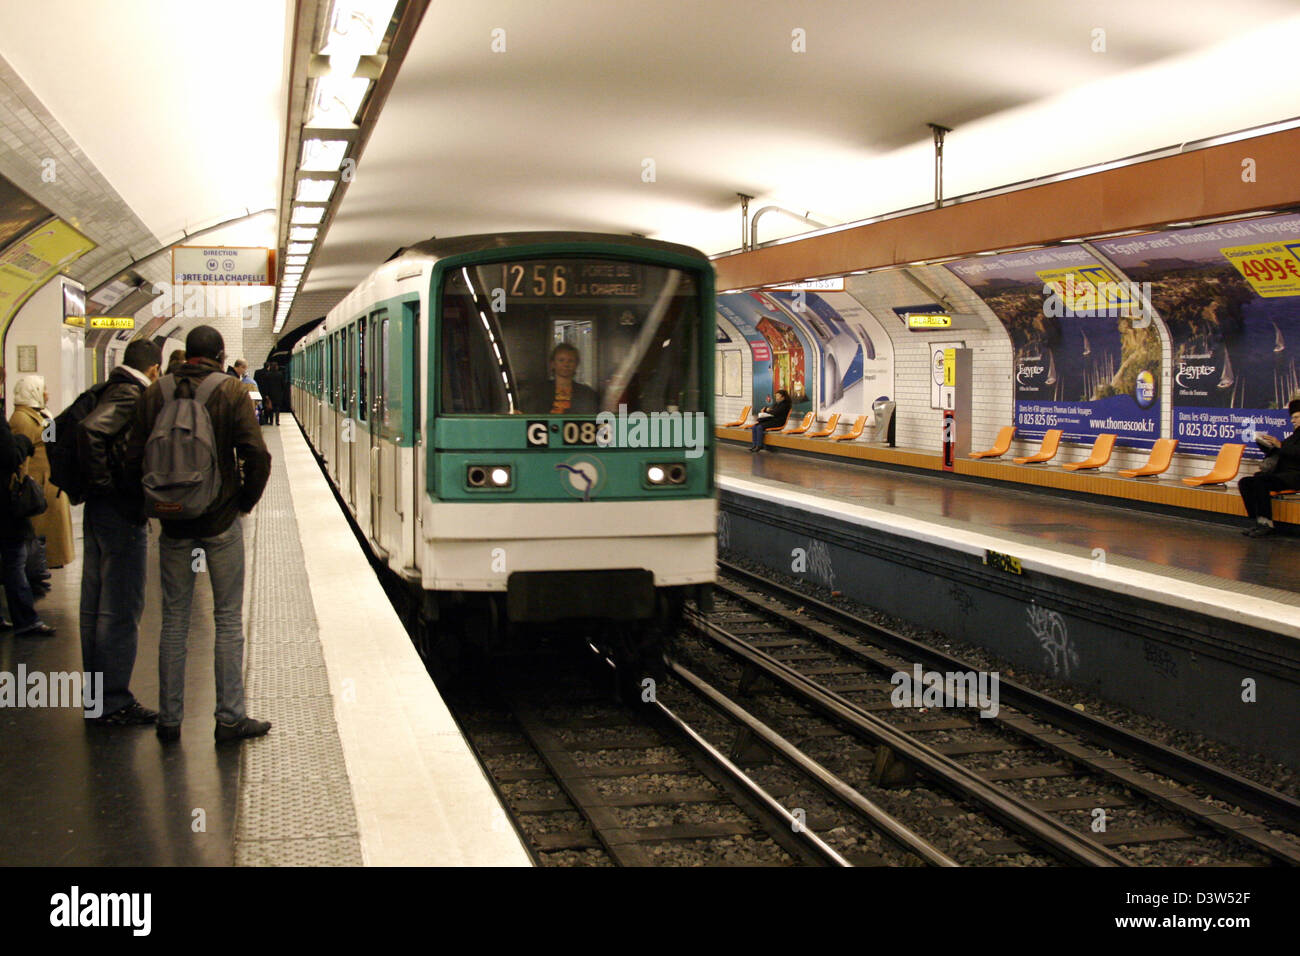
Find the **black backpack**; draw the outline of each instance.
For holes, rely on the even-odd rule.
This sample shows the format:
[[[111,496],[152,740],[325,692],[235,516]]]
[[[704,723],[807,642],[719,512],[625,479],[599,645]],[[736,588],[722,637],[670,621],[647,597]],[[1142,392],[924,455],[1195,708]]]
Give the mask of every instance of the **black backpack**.
[[[109,383],[100,383],[83,392],[74,402],[54,419],[51,439],[45,443],[50,466],[50,482],[60,489],[69,499],[72,504],[79,504],[85,500],[86,492],[83,470],[79,460],[77,438],[77,432],[83,420],[97,407],[101,394]]]

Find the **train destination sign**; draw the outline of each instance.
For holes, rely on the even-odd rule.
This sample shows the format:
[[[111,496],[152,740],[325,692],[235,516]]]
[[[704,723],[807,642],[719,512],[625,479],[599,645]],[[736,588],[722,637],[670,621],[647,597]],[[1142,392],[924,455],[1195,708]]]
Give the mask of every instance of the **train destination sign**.
[[[527,262],[513,262],[483,267],[483,273],[495,287],[503,289],[507,298],[556,299],[599,298],[640,298],[646,294],[646,285],[642,268],[639,264],[610,260],[538,260]]]

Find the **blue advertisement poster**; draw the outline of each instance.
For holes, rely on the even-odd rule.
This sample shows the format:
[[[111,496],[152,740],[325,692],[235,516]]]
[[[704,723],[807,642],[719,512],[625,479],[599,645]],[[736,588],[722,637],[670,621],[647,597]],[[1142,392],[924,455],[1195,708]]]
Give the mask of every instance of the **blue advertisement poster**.
[[[1261,431],[1282,439],[1292,432],[1285,406],[1300,393],[1296,359],[1300,359],[1300,215],[1284,215],[1112,239],[1096,243],[1097,248],[1134,282],[1149,283],[1151,303],[1169,330],[1172,350],[1172,437],[1178,439],[1180,452],[1216,454],[1225,442],[1245,443],[1247,455],[1261,457],[1253,437]]]
[[[1022,437],[1040,437],[1049,429],[1060,428],[1066,439],[1090,444],[1101,433],[1115,433],[1118,445],[1148,449],[1159,436],[1161,352],[1159,336],[1126,283],[1083,248],[1062,246],[1017,253],[967,259],[945,265],[986,303],[1007,329],[1013,344],[1015,426]]]

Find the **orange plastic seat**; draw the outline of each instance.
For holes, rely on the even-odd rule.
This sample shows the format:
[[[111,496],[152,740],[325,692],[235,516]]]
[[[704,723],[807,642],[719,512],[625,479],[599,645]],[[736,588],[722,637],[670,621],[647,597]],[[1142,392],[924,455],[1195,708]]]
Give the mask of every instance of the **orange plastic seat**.
[[[1102,433],[1096,438],[1091,452],[1088,458],[1080,462],[1068,463],[1061,466],[1066,470],[1072,471],[1097,469],[1105,465],[1110,460],[1117,435],[1110,433]]]
[[[848,432],[842,435],[833,436],[831,440],[836,441],[848,441],[857,439],[862,435],[868,416],[863,415],[856,418],[853,425]]]
[[[814,432],[807,432],[805,438],[824,438],[833,435],[837,427],[840,417],[840,413],[835,413],[830,418],[822,429]]]
[[[1229,443],[1222,446],[1212,469],[1208,474],[1198,477],[1182,478],[1183,483],[1195,487],[1225,483],[1235,478],[1238,473],[1245,445],[1238,443]]]
[[[803,434],[811,425],[814,419],[814,412],[808,412],[803,418],[798,426],[792,429],[788,427],[781,431],[782,434],[793,435]]]
[[[747,405],[743,409],[742,413],[737,420],[725,424],[720,427],[742,427],[746,422],[752,407]]]
[[[1178,443],[1178,439],[1159,439],[1154,443],[1151,453],[1147,462],[1139,468],[1122,470],[1117,473],[1123,477],[1134,478],[1152,476],[1163,474],[1169,468]]]
[[[1008,451],[1016,430],[1015,426],[1005,426],[1000,430],[992,448],[984,451],[969,454],[970,459],[980,459],[988,457],[1000,457]]]
[[[1055,457],[1059,447],[1060,440],[1064,431],[1060,429],[1051,429],[1046,432],[1038,452],[1032,455],[1012,459],[1017,464],[1040,463],[1048,461]]]

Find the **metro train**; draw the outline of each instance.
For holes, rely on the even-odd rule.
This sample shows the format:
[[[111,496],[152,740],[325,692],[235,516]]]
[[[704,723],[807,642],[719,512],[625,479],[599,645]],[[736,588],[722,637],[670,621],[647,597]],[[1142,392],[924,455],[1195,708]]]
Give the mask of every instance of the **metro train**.
[[[372,552],[419,603],[423,654],[451,640],[488,643],[545,629],[577,632],[612,654],[628,673],[654,668],[688,598],[707,603],[716,569],[713,409],[714,273],[708,258],[693,248],[635,237],[568,232],[495,234],[426,241],[397,251],[294,346],[289,375],[294,414]]]

